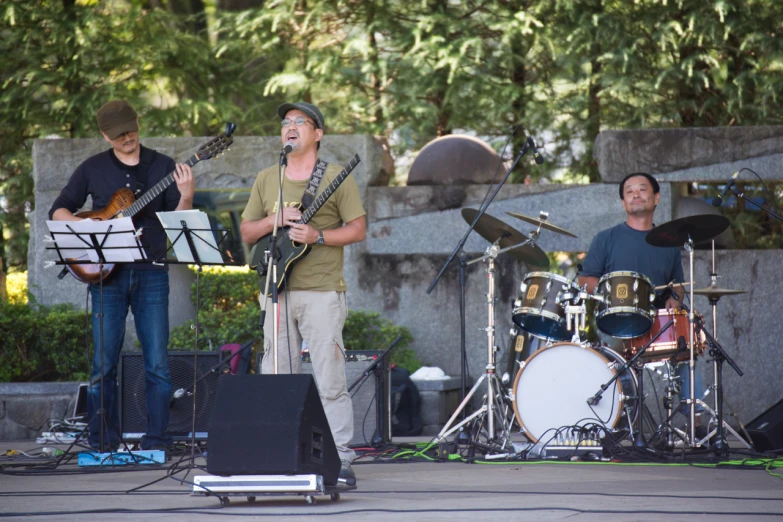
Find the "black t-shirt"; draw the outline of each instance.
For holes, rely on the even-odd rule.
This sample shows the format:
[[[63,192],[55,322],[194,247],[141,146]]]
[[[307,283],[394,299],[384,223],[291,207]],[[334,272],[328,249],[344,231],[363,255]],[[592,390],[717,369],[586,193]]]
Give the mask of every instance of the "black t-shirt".
[[[175,170],[174,159],[142,146],[140,163],[149,167],[126,165],[119,161],[112,149],[97,154],[84,161],[74,172],[49,211],[50,220],[57,209],[64,208],[74,213],[84,205],[88,195],[92,197],[93,209],[101,209],[107,206],[116,191],[123,188],[128,188],[135,193],[137,199]],[[163,192],[155,197],[136,214],[131,218],[136,229],[143,228],[141,241],[150,260],[160,259],[166,252],[166,235],[155,212],[175,210],[181,198],[176,183],[172,182]],[[135,263],[133,269],[160,269],[164,267],[149,263]],[[146,170],[146,175],[140,175],[140,170]]]

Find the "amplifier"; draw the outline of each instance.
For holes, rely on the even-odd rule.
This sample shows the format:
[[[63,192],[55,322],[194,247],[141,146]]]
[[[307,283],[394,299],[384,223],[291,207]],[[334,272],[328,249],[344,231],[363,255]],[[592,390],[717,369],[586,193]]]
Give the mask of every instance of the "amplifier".
[[[122,352],[118,376],[118,385],[120,389],[120,422],[122,438],[127,441],[140,440],[146,431],[146,423],[147,415],[143,353],[139,352]],[[187,440],[191,438],[193,406],[193,394],[194,356],[193,352],[170,351],[167,356],[172,384],[172,396],[178,390],[182,389],[186,392],[184,396],[171,402],[170,416],[168,430],[175,440]],[[209,371],[229,356],[228,352],[198,352],[198,364],[196,375],[200,379],[195,389],[196,403],[196,439],[207,440],[209,421],[216,398],[219,374],[223,371],[228,371],[227,364],[213,372]]]

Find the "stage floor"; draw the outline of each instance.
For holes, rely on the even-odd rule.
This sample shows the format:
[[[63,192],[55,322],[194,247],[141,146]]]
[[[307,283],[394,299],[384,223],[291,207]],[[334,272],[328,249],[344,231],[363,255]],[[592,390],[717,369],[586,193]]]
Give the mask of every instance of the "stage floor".
[[[783,474],[783,469],[772,470],[660,465],[628,465],[609,463],[515,463],[469,464],[462,462],[430,462],[358,463],[353,466],[358,478],[358,490],[345,492],[337,503],[320,496],[314,505],[308,505],[303,497],[260,497],[252,504],[243,497],[233,497],[229,506],[223,508],[215,497],[191,496],[191,487],[166,477],[166,467],[141,467],[98,472],[93,468],[79,468],[73,463],[54,470],[5,467],[0,477],[0,516],[16,520],[121,520],[144,521],[164,516],[167,521],[194,521],[222,515],[234,518],[283,517],[287,520],[409,520],[475,520],[664,521],[756,521],[783,520],[783,479],[772,474]],[[34,442],[0,442],[1,452],[38,448]],[[159,478],[165,479],[134,494],[125,492]],[[188,478],[207,473],[194,469]]]

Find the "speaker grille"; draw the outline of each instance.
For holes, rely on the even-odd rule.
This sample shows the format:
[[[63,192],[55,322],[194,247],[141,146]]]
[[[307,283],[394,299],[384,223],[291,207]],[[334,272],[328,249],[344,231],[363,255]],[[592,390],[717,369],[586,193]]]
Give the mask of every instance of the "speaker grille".
[[[138,440],[146,431],[147,413],[143,354],[139,352],[122,353],[119,371],[119,385],[121,390],[120,421],[123,440]],[[194,356],[193,352],[169,352],[168,361],[172,384],[172,396],[179,389],[184,389],[187,393],[182,397],[171,402],[170,417],[167,431],[177,440],[189,439],[192,427]],[[221,352],[198,352],[198,365],[196,374],[199,381],[196,387],[196,439],[206,439],[208,433],[210,416],[215,403],[220,369],[208,374],[210,369],[217,365],[223,358]]]

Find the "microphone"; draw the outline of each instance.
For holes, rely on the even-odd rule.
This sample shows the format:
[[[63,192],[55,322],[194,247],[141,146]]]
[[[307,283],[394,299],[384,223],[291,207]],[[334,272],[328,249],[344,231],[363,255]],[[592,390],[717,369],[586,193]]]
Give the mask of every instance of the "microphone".
[[[536,164],[540,165],[544,163],[544,158],[540,155],[534,141],[532,137],[528,136],[527,142],[533,153]]]
[[[292,142],[288,141],[290,142],[286,142],[281,152],[281,155],[286,155],[291,152],[296,148],[296,145]]]
[[[720,207],[722,205],[723,199],[734,184],[739,174],[739,171],[735,172],[729,181],[726,185],[721,193],[712,200],[712,205],[716,207]]]
[[[172,397],[170,401],[170,407],[172,407],[178,399],[180,399],[186,395],[186,392],[184,388],[179,388],[174,392]]]
[[[533,154],[536,164],[540,165],[544,163],[544,159],[539,153],[534,140],[524,125],[518,125],[522,129],[527,139],[527,143]]]

